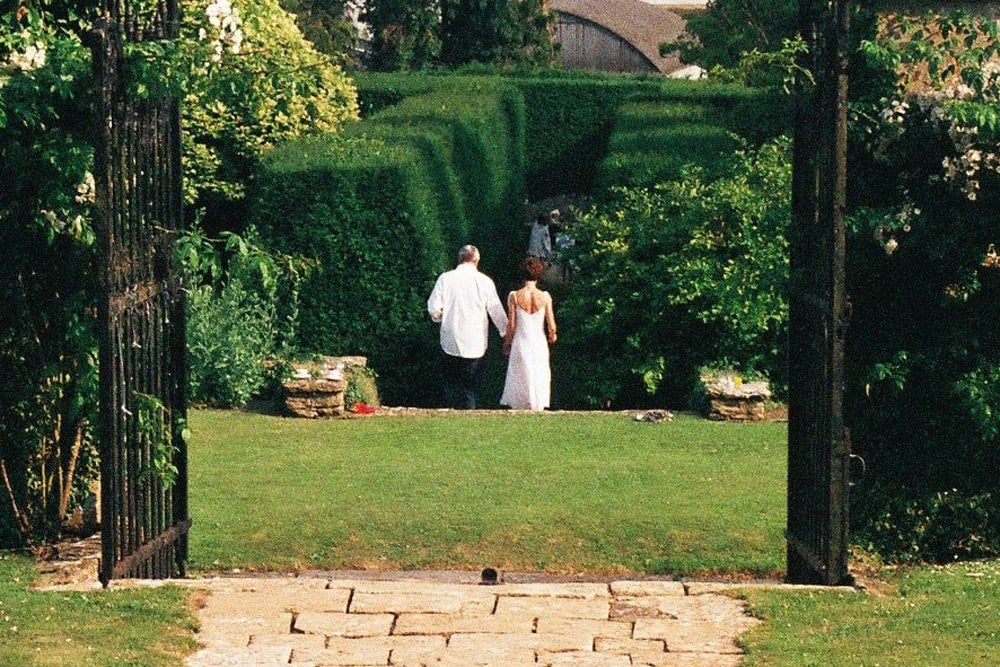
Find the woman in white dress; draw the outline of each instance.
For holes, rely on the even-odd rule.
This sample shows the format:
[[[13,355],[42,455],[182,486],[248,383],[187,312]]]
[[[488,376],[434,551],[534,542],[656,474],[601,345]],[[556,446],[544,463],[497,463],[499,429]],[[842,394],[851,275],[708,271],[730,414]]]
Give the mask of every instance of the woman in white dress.
[[[556,342],[556,326],[551,294],[538,288],[537,283],[546,268],[545,262],[535,257],[528,257],[521,265],[522,275],[525,281],[523,287],[510,293],[508,297],[508,324],[504,339],[504,352],[509,358],[506,380],[500,403],[513,409],[540,411],[550,406],[551,373],[549,363],[549,345]]]

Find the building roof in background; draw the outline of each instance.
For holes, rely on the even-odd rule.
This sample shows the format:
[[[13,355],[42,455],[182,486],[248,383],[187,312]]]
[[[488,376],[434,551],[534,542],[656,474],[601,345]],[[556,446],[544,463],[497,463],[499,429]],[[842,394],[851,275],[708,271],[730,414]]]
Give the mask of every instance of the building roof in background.
[[[573,15],[599,25],[616,34],[631,44],[662,72],[668,73],[682,67],[676,55],[660,56],[658,47],[662,42],[673,41],[684,31],[685,21],[678,15],[661,7],[657,7],[640,0],[550,0],[548,8],[560,13]]]

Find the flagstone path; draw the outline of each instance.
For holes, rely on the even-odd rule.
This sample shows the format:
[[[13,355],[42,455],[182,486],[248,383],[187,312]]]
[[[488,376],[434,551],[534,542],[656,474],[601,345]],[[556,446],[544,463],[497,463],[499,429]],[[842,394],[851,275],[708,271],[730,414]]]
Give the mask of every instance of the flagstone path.
[[[616,581],[608,583],[505,583],[480,586],[470,573],[468,583],[412,579],[362,580],[327,575],[257,578],[218,578],[182,582],[199,590],[198,639],[205,647],[187,659],[186,667],[269,667],[286,664],[300,667],[400,665],[410,666],[501,667],[574,665],[596,667],[643,665],[651,667],[725,667],[738,665],[742,655],[737,638],[758,622],[747,614],[743,602],[720,593],[731,585],[661,581]]]

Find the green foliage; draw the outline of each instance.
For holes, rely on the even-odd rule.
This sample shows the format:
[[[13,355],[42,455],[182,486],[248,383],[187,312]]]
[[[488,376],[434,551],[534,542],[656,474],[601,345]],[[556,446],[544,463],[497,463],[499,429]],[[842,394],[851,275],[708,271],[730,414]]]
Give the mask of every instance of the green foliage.
[[[715,67],[730,68],[736,67],[747,52],[774,52],[780,49],[783,39],[795,37],[798,26],[798,0],[760,0],[750,3],[740,0],[713,0],[708,2],[705,12],[693,14],[688,17],[685,34],[676,42],[662,45],[661,51],[678,52],[682,62],[701,66],[709,70]]]
[[[299,314],[300,284],[312,268],[308,262],[264,250],[259,244],[253,229],[244,237],[227,232],[217,242],[207,238],[196,228],[179,238],[175,251],[178,262],[190,286],[187,299],[187,347],[189,400],[195,403],[221,407],[242,407],[262,391],[272,374],[265,363],[290,357],[297,341]]]
[[[455,67],[470,63],[481,63],[505,66],[548,66],[554,62],[555,48],[552,38],[553,16],[540,0],[504,0],[485,2],[481,0],[367,0],[362,11],[362,18],[369,25],[372,35],[367,63],[374,71],[414,71],[440,65]]]
[[[143,463],[144,468],[140,470],[140,479],[147,484],[158,483],[165,489],[172,487],[176,482],[179,471],[175,463],[179,448],[175,441],[175,426],[178,433],[184,427],[175,424],[170,410],[155,396],[139,393],[134,396],[136,426],[140,442],[140,450],[150,452],[149,460]]]
[[[859,534],[854,539],[876,553],[887,555],[892,561],[909,563],[926,562],[949,562],[956,559],[964,560],[997,557],[1000,552],[1000,502],[994,494],[987,492],[972,494],[953,489],[915,496],[902,489],[895,488],[888,492],[879,493],[879,512],[864,524]]]
[[[710,171],[737,148],[738,140],[726,128],[716,124],[698,123],[680,120],[657,126],[649,125],[648,107],[659,107],[663,105],[643,103],[635,106],[623,104],[609,142],[607,154],[598,167],[597,178],[597,192],[605,192],[616,186],[636,187],[678,178],[684,165],[700,164]]]
[[[4,175],[4,187],[0,191],[0,377],[0,483],[0,546],[47,540],[57,534],[65,513],[81,499],[98,468],[93,429],[96,413],[96,352],[93,303],[89,295],[96,286],[91,270],[94,236],[90,223],[94,181],[88,172],[92,159],[89,129],[91,73],[90,56],[77,35],[87,13],[73,3],[34,3],[0,16],[0,170]]]
[[[344,407],[349,410],[356,405],[362,404],[370,406],[378,405],[379,400],[376,382],[377,374],[374,370],[367,367],[360,367],[352,366],[347,368],[345,376],[346,384],[344,395]]]
[[[673,126],[682,123],[704,123],[726,129],[702,128],[712,145],[703,152],[710,153],[729,141],[722,136],[727,128],[755,144],[772,138],[789,125],[789,101],[771,92],[700,82],[558,72],[513,76],[512,80],[524,94],[527,117],[527,177],[529,193],[535,198],[570,192],[599,192],[610,185],[627,182],[615,179],[615,170],[619,165],[633,176],[641,173],[652,179],[662,173],[676,174],[679,161],[666,154],[632,157],[628,149],[608,157],[612,132],[625,135],[615,141],[628,141],[627,135],[640,136],[645,132],[671,134]],[[632,111],[621,110],[624,104]]]
[[[98,8],[91,2],[23,2],[0,18],[0,167],[6,182],[0,193],[0,359],[0,458],[8,472],[5,489],[0,507],[0,544],[56,538],[64,513],[80,500],[98,471],[94,434],[97,394],[95,319],[96,299],[93,154],[93,83],[91,56],[81,37],[89,34]],[[248,175],[247,168],[271,142],[313,130],[331,131],[356,115],[352,85],[302,40],[289,17],[271,0],[237,3],[241,14],[225,27],[213,26],[206,13],[207,1],[185,0],[181,39],[172,42],[150,41],[128,46],[122,66],[128,93],[143,97],[182,92],[186,95],[183,118],[187,196],[207,208],[239,198]],[[139,20],[154,20],[146,13],[149,3],[134,4]],[[216,228],[232,222],[215,218],[211,222]]]
[[[855,490],[852,518],[859,534],[888,559],[942,560],[998,553],[996,506],[1000,492],[994,472],[1000,460],[1000,424],[997,417],[1000,344],[995,321],[1000,313],[1000,272],[985,260],[1000,223],[1000,137],[992,126],[992,113],[970,114],[969,109],[995,109],[1000,96],[1000,73],[990,60],[997,50],[996,22],[960,15],[901,20],[896,33],[864,43],[863,52],[873,73],[868,87],[858,86],[855,113],[847,268],[853,311],[848,333],[845,409],[855,451],[866,459],[869,474]],[[900,66],[906,74],[898,85],[895,73]]]
[[[412,363],[434,356],[424,313],[425,287],[444,263],[442,238],[432,196],[418,153],[410,147],[366,138],[330,138],[294,141],[276,148],[265,159],[254,216],[269,246],[317,260],[317,270],[303,283],[299,345],[303,351],[339,356],[362,354],[389,379],[399,372],[412,372]],[[411,376],[398,390],[414,389]],[[395,383],[387,378],[390,393]]]
[[[441,60],[444,65],[452,67],[474,62],[507,65],[551,66],[555,59],[555,48],[552,38],[554,19],[541,0],[441,0]]]
[[[282,8],[295,15],[297,24],[302,32],[304,38],[311,42],[317,51],[333,57],[338,60],[348,61],[350,55],[357,47],[360,37],[346,12],[354,0],[281,0]]]
[[[316,51],[296,27],[293,17],[279,7],[278,0],[245,0],[238,5],[243,37],[235,57],[194,61],[185,87],[182,116],[185,201],[206,210],[209,229],[241,230],[246,211],[240,205],[253,170],[264,151],[276,143],[311,133],[332,133],[357,116],[356,92],[350,80],[330,58]],[[200,30],[213,31],[200,0],[182,0],[185,17],[181,35],[195,42]]]
[[[548,75],[515,78],[514,82],[524,95],[527,119],[526,165],[529,192],[534,199],[565,192],[589,192],[593,188],[596,166],[606,150],[608,136],[618,103],[634,86],[629,80],[606,77],[566,78]]]
[[[573,360],[553,374],[563,384],[557,392],[573,404],[591,405],[682,402],[689,396],[702,365],[722,362],[743,372],[764,374],[779,388],[785,384],[784,341],[787,323],[786,289],[788,277],[786,232],[790,215],[790,174],[788,141],[777,141],[754,151],[742,151],[713,176],[700,169],[685,169],[680,178],[647,188],[616,189],[611,200],[581,216],[573,232],[576,243],[569,255],[576,270],[560,309],[563,358]]]
[[[416,70],[427,67],[436,62],[440,49],[438,6],[438,0],[366,0],[361,15],[371,30],[370,51],[367,62],[370,68],[377,71]]]

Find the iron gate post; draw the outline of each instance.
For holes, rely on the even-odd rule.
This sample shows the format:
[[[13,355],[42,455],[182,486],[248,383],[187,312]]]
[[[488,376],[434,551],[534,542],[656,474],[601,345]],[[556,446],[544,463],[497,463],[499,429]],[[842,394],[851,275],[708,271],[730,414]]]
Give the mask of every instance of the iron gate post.
[[[849,0],[800,0],[800,28],[809,48],[798,64],[812,75],[812,81],[800,80],[795,119],[792,213],[789,348],[789,377],[787,579],[790,583],[836,585],[848,581],[848,467],[850,453],[843,420],[843,382],[844,342],[848,316],[844,263],[845,247],[844,214],[846,201],[847,87],[847,53],[849,29]]]

